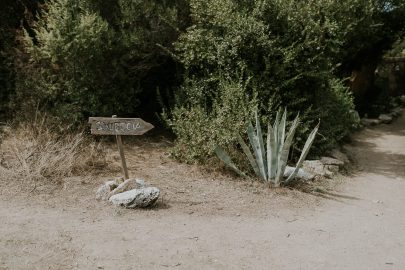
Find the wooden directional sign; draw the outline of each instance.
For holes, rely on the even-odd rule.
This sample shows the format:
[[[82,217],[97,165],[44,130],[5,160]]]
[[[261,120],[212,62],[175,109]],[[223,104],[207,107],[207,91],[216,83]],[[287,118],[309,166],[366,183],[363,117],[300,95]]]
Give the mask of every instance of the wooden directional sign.
[[[118,118],[96,117],[90,117],[89,122],[91,125],[91,133],[97,135],[141,135],[152,129],[154,127],[152,124],[148,123],[143,120],[139,118]]]
[[[118,118],[114,114],[112,118],[102,117],[90,117],[89,122],[91,125],[91,134],[100,135],[115,135],[117,140],[118,149],[121,157],[123,174],[125,179],[129,179],[129,176],[125,158],[122,140],[121,135],[141,135],[152,129],[154,126],[150,124],[139,118]]]

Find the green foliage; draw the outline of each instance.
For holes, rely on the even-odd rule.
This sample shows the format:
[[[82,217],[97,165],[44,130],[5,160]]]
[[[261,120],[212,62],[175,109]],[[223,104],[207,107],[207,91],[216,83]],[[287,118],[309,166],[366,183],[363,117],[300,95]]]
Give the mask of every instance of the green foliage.
[[[405,56],[405,38],[396,41],[393,45],[393,46],[392,50],[389,51],[386,56],[397,57],[395,56],[401,57]]]
[[[0,29],[0,38],[6,42],[0,44],[0,113],[11,98],[15,112],[31,116],[33,110],[44,110],[71,124],[82,123],[84,118],[91,115],[109,116],[113,114],[132,116],[146,112],[150,115],[161,110],[157,101],[156,90],[174,95],[175,102],[164,114],[177,138],[177,145],[174,151],[175,156],[187,161],[203,160],[212,155],[217,143],[230,152],[238,139],[238,131],[247,124],[257,109],[265,122],[274,117],[275,108],[288,106],[290,113],[287,117],[300,113],[302,121],[292,148],[291,158],[295,160],[312,128],[320,119],[323,123],[311,154],[316,155],[334,146],[358,124],[358,118],[354,110],[352,95],[342,81],[353,69],[367,62],[376,63],[384,49],[389,48],[393,41],[404,37],[405,2],[401,0],[315,0],[310,2],[294,0],[178,0],[166,1],[118,0],[105,1],[97,0],[54,0],[16,1],[6,0],[0,23],[7,26]],[[17,52],[11,57],[2,53],[7,49],[7,54],[15,47]],[[7,31],[22,28],[26,31]]]
[[[256,128],[250,122],[247,131],[251,149],[246,145],[245,141],[239,136],[239,143],[243,151],[246,155],[257,177],[261,178],[265,182],[270,183],[277,187],[281,184],[286,185],[291,184],[294,180],[303,162],[308,154],[319,128],[319,124],[312,130],[306,141],[299,159],[293,172],[284,180],[284,176],[293,139],[299,123],[299,117],[298,115],[292,123],[287,134],[286,131],[286,123],[287,111],[285,110],[280,120],[278,112],[273,127],[269,122],[267,134],[267,148],[263,142],[263,135],[258,115],[256,114]],[[237,173],[244,176],[245,174],[237,168],[229,156],[221,147],[217,146],[215,152],[220,159]],[[251,148],[254,154],[253,156]]]
[[[0,121],[10,116],[9,104],[15,90],[15,76],[13,58],[13,52],[16,45],[15,36],[18,32],[19,26],[23,23],[29,25],[31,21],[31,15],[37,11],[38,5],[43,0],[22,0],[18,1],[12,0],[2,0],[0,12]]]
[[[166,114],[164,117],[174,132],[177,136],[177,140],[176,145],[173,151],[173,155],[178,158],[188,162],[202,161],[202,159],[213,154],[216,144],[228,146],[235,142],[239,132],[248,122],[251,118],[257,105],[257,100],[254,93],[249,94],[247,90],[247,83],[242,80],[237,81],[229,79],[221,78],[217,86],[218,91],[213,98],[214,102],[207,98],[206,94],[209,90],[211,85],[204,82],[199,82],[191,81],[183,86],[182,91],[182,98],[191,102],[189,103],[177,102],[185,105],[178,105],[171,111],[171,115]]]
[[[374,2],[365,0],[337,2],[330,0],[311,1],[311,5],[301,1],[283,1],[279,0],[263,1],[226,0],[214,1],[191,0],[192,26],[181,36],[175,46],[177,55],[186,68],[186,80],[211,86],[199,94],[204,96],[207,104],[214,103],[218,89],[218,81],[221,76],[233,78],[242,69],[244,75],[250,78],[248,89],[254,89],[260,98],[258,102],[259,111],[264,115],[274,116],[273,112],[280,106],[288,107],[290,112],[295,113],[300,112],[304,123],[297,132],[297,142],[293,147],[296,153],[302,148],[306,138],[311,131],[311,127],[320,119],[325,124],[319,129],[322,139],[316,141],[314,154],[323,152],[340,140],[357,124],[351,94],[336,77],[338,69],[344,62],[350,62],[347,56],[365,48],[355,48],[348,45],[351,36],[355,35],[359,28],[365,31],[365,24],[370,22],[373,16]],[[192,96],[180,101],[180,106],[190,106],[189,111],[193,110]],[[173,130],[181,142],[183,133]],[[341,9],[345,5],[353,10]],[[354,49],[350,53],[346,53],[349,47]],[[197,108],[204,114],[204,107]]]
[[[35,32],[33,36],[25,32],[21,42],[20,53],[25,55],[18,67],[17,97],[14,103],[26,105],[28,112],[37,106],[46,110],[70,123],[76,123],[91,115],[135,115],[140,104],[141,95],[155,90],[159,86],[158,79],[151,81],[149,77],[155,77],[167,63],[169,56],[156,44],[170,44],[177,34],[173,27],[176,17],[175,9],[156,2],[122,0],[116,1],[117,15],[109,22],[100,15],[95,1],[51,0],[34,27]],[[163,34],[156,35],[156,31]]]
[[[353,103],[353,96],[349,88],[345,86],[343,81],[336,79],[331,79],[327,85],[323,92],[316,92],[314,98],[313,110],[307,118],[316,118],[321,120],[322,124],[320,128],[319,135],[320,135],[315,144],[319,147],[314,152],[320,154],[326,150],[336,146],[339,142],[359,127],[360,119]],[[305,130],[307,131],[307,125],[304,123]]]

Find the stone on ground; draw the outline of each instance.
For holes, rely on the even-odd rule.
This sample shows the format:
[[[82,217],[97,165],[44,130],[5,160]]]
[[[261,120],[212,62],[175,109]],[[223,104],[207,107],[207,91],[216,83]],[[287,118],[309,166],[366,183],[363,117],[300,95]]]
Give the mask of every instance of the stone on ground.
[[[101,186],[100,186],[96,193],[96,199],[99,200],[108,200],[110,192],[116,188],[119,184],[117,180],[111,180],[106,182]]]
[[[342,153],[341,151],[337,149],[333,149],[333,150],[329,152],[329,154],[330,156],[343,162],[346,164],[349,164],[350,162],[350,161],[346,154]]]
[[[392,116],[391,116],[387,114],[381,114],[379,117],[379,121],[380,119],[382,123],[387,124],[391,123],[393,119]]]
[[[314,175],[308,172],[307,172],[301,168],[298,171],[296,178],[306,181],[309,181],[313,179],[314,177]],[[287,166],[286,167],[284,173],[284,178],[288,178],[293,172],[295,169],[295,167]]]
[[[112,204],[128,208],[142,208],[150,206],[154,204],[157,200],[159,196],[160,192],[158,188],[154,187],[146,187],[148,188],[134,189],[130,190],[122,193],[116,194],[110,197],[109,200]]]
[[[405,95],[402,95],[400,98],[401,102],[405,105]]]
[[[124,182],[120,184],[114,189],[109,193],[108,198],[114,195],[127,191],[134,189],[137,189],[145,187],[145,185],[144,180],[138,179],[128,179],[124,181]]]
[[[378,119],[374,119],[365,118],[361,119],[361,124],[365,126],[372,126],[379,125],[381,122],[382,121]]]
[[[321,164],[328,165],[343,166],[344,164],[344,162],[338,159],[333,158],[329,157],[322,157],[320,161],[323,163]]]
[[[303,168],[304,170],[319,176],[330,177],[332,177],[334,173],[334,172],[329,170],[328,167],[331,166],[336,166],[334,165],[326,165],[326,166],[319,160],[307,160],[303,162]]]
[[[397,107],[393,109],[390,115],[394,117],[397,117],[401,115],[402,111],[400,107]]]

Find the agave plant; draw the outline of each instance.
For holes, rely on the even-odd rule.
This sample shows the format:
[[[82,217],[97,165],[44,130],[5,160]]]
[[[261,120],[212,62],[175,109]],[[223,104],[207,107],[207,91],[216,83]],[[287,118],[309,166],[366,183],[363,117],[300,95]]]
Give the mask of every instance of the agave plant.
[[[256,128],[250,123],[247,128],[247,133],[251,148],[248,146],[239,134],[238,141],[243,151],[247,157],[256,175],[265,182],[271,183],[278,188],[281,184],[286,185],[290,184],[295,178],[306,157],[313,142],[319,127],[319,122],[309,135],[293,172],[284,180],[284,174],[287,164],[289,154],[295,133],[299,124],[299,114],[292,123],[287,134],[286,131],[287,111],[285,110],[280,120],[280,114],[278,111],[274,125],[268,124],[266,146],[263,140],[263,135],[257,111],[255,116],[256,124]],[[215,150],[216,154],[224,163],[240,175],[245,176],[246,174],[237,168],[237,167],[232,161],[230,157],[221,147],[217,146]],[[253,154],[251,150],[253,148]]]

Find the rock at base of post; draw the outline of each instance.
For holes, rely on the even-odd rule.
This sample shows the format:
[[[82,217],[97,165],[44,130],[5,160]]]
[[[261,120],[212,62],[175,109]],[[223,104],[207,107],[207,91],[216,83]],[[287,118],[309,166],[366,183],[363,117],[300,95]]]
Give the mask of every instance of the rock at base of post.
[[[119,206],[127,208],[142,208],[150,206],[154,204],[157,200],[161,191],[155,187],[145,187],[147,188],[135,189],[130,190],[122,193],[116,194],[110,197],[109,200],[112,204]]]

